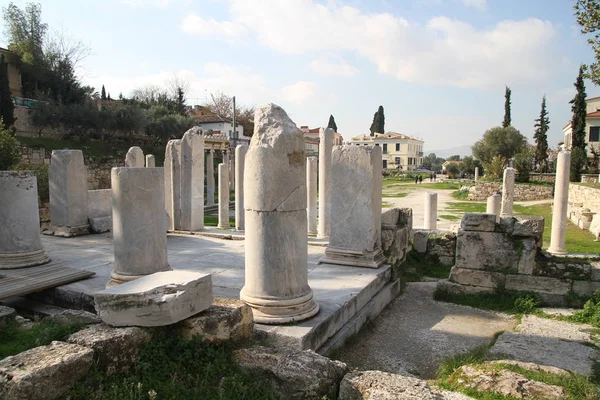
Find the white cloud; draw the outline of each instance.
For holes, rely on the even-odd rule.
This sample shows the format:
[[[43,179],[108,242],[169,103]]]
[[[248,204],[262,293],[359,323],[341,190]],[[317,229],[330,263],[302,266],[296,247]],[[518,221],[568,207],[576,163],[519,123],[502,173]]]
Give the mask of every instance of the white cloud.
[[[461,0],[464,5],[468,7],[471,7],[476,8],[482,11],[484,11],[487,7],[487,0]]]
[[[189,4],[192,0],[122,0],[123,3],[134,6],[152,6],[161,8],[165,8],[173,4],[178,3]]]
[[[354,76],[359,73],[358,69],[342,60],[338,61],[332,61],[325,59],[319,59],[311,61],[308,65],[311,70],[322,75],[329,75],[348,76],[346,77]]]
[[[557,68],[554,42],[557,31],[552,23],[533,18],[519,21],[505,20],[487,29],[478,29],[468,23],[444,17],[432,18],[425,26],[388,13],[367,13],[351,6],[338,6],[336,2],[328,5],[317,4],[314,0],[300,0],[292,2],[283,2],[276,0],[230,0],[230,21],[221,21],[244,27],[249,33],[253,33],[261,44],[281,53],[299,55],[310,54],[324,55],[333,51],[354,53],[374,63],[380,73],[392,75],[403,81],[456,86],[467,88],[484,88],[501,87],[505,84],[514,85],[535,85],[546,80]],[[218,30],[202,34],[223,35]]]
[[[180,27],[185,32],[191,34],[196,34],[207,37],[212,36],[220,36],[226,38],[236,38],[244,35],[248,32],[245,27],[239,24],[237,24],[231,21],[217,21],[213,19],[205,19],[194,13],[193,13],[186,16],[182,21]]]
[[[299,81],[295,83],[295,84],[283,87],[281,91],[282,97],[286,100],[293,103],[300,104],[304,103],[313,98],[316,94],[317,90],[317,86],[314,82],[304,81]]]

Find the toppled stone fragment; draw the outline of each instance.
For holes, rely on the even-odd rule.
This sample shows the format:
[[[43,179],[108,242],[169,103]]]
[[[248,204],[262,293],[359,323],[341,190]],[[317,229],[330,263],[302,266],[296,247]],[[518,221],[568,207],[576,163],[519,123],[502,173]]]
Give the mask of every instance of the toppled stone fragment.
[[[465,213],[461,221],[461,229],[465,231],[477,231],[494,232],[495,228],[496,220],[496,215],[492,214],[476,213]]]
[[[379,371],[357,371],[345,375],[340,385],[340,398],[347,400],[390,400],[394,399],[413,400],[444,400],[443,395],[434,393],[425,381],[415,378]]]

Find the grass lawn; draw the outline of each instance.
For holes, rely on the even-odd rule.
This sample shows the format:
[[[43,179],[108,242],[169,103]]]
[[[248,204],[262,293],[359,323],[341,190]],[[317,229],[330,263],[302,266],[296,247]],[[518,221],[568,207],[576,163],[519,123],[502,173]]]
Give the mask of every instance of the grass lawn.
[[[439,215],[438,218],[447,220],[452,221],[457,221],[461,219],[461,217],[460,216],[452,215]]]
[[[36,347],[49,344],[53,341],[63,341],[71,334],[81,329],[84,326],[80,324],[72,324],[62,325],[47,321],[43,321],[34,325],[31,329],[21,330],[15,322],[10,322],[0,328],[2,340],[0,342],[0,360],[6,357],[17,354],[23,351]]]
[[[406,192],[399,192],[395,193],[383,193],[382,196],[384,198],[400,198],[405,197],[409,194]]]
[[[205,226],[217,226],[218,224],[218,216],[216,215],[209,215],[205,214],[204,217],[204,222]],[[230,225],[235,228],[235,219],[234,217],[230,217]]]

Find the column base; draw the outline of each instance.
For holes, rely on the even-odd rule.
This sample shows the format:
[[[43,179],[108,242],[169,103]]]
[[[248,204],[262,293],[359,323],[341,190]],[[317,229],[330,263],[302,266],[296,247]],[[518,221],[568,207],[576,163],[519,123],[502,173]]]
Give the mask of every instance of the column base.
[[[560,249],[554,250],[549,248],[547,251],[549,253],[553,255],[563,255],[567,254],[567,251],[565,250]]]
[[[359,251],[344,249],[338,249],[327,247],[325,251],[325,256],[320,259],[318,263],[323,265],[323,263],[358,267],[372,268],[374,269],[378,268],[384,264],[385,258],[381,249],[371,252]]]
[[[0,269],[11,269],[22,268],[40,265],[45,264],[51,261],[49,257],[43,249],[35,251],[20,253],[0,253]]]
[[[113,270],[110,274],[111,279],[107,282],[106,286],[107,290],[108,288],[120,285],[124,283],[132,281],[145,276],[149,275],[151,274],[143,275],[125,275],[117,273]],[[168,268],[160,271],[155,271],[158,272],[171,271],[172,269],[169,265]]]
[[[243,288],[240,294],[240,299],[250,306],[253,312],[254,322],[262,324],[276,325],[289,323],[304,320],[312,317],[319,312],[319,304],[314,300],[312,290],[306,295],[299,298],[284,300],[270,300],[257,298],[245,295]]]
[[[231,226],[229,225],[225,226],[217,225],[217,228],[220,229],[227,229],[227,230],[231,229]]]
[[[67,238],[77,236],[88,235],[90,232],[90,227],[89,223],[84,225],[76,226],[72,227],[64,226],[50,225],[49,229],[43,232],[43,234],[48,235],[52,235],[60,237],[65,237]]]

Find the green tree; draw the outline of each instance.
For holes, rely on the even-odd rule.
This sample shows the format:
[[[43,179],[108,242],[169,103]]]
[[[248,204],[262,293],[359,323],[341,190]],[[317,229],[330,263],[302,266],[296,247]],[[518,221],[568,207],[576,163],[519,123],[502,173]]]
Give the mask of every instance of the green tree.
[[[548,156],[547,152],[548,150],[547,131],[548,131],[550,122],[548,117],[548,113],[546,109],[546,98],[544,94],[542,102],[540,114],[539,118],[535,119],[535,128],[534,139],[536,144],[535,153],[535,162],[541,172],[547,172],[548,166]]]
[[[449,157],[446,159],[449,161],[460,161],[461,159],[460,155],[453,155]]]
[[[584,169],[586,164],[587,158],[585,151],[578,147],[573,147],[571,154],[571,159],[570,180],[573,182],[581,182],[581,174]]]
[[[183,87],[179,86],[176,89],[175,104],[176,110],[175,110],[177,114],[184,116],[186,115],[186,102],[185,93]]]
[[[4,55],[0,55],[0,117],[4,122],[5,126],[13,126],[15,121],[14,114],[14,106],[11,95],[8,78],[8,65],[4,61]]]
[[[488,130],[484,133],[483,137],[472,146],[472,152],[475,157],[481,161],[486,169],[491,172],[491,165],[493,160],[498,156],[501,160],[502,167],[507,166],[508,160],[512,158],[523,149],[527,142],[525,137],[516,129],[511,126],[505,128],[501,127],[495,127]],[[494,162],[496,164],[499,162],[497,158]]]
[[[330,115],[327,127],[333,129],[336,133],[338,129],[334,118],[333,115]]]
[[[0,117],[0,170],[8,170],[16,165],[20,159],[20,147],[17,141],[13,135],[14,128],[10,128],[5,125]]]
[[[48,128],[53,129],[57,128],[60,124],[60,105],[59,105],[50,100],[46,101],[40,101],[36,104],[36,108],[32,111],[31,120],[32,125],[38,129],[38,137],[42,137],[43,130]]]
[[[504,118],[502,123],[502,127],[506,128],[510,126],[511,126],[511,90],[507,85],[505,88],[505,107],[504,105],[505,111]]]
[[[584,75],[584,67],[580,65],[579,73],[575,83],[576,92],[575,97],[569,102],[572,106],[572,119],[571,128],[572,126],[571,141],[572,152],[571,159],[571,180],[576,182],[580,181],[581,174],[585,168],[587,159],[585,138],[586,128],[586,118],[587,112],[586,99],[587,95],[585,90]]]
[[[374,115],[373,121],[372,124],[370,128],[371,136],[373,136],[375,132],[376,133],[385,133],[385,121],[384,110],[382,106],[380,105],[377,111]]]
[[[460,171],[460,169],[456,164],[452,163],[453,164],[449,164],[446,168],[446,172],[450,178],[454,179],[455,178],[459,175]]]
[[[577,0],[574,6],[574,9],[577,22],[581,27],[581,33],[587,35],[589,34],[588,43],[591,45],[596,61],[597,62],[584,66],[586,73],[586,77],[592,80],[596,85],[600,85],[600,0]]]
[[[107,100],[106,92],[105,87],[106,86],[102,85],[101,92],[101,100],[103,100],[103,101]]]
[[[535,159],[536,149],[532,146],[524,146],[515,156],[514,166],[517,170],[517,174],[515,178],[517,182],[529,182],[530,176],[530,172]]]
[[[467,156],[463,157],[462,162],[459,167],[461,171],[468,175],[473,176],[475,172],[475,168],[479,168],[479,172],[482,176],[484,171],[482,165],[480,161],[476,159],[471,156]]]

